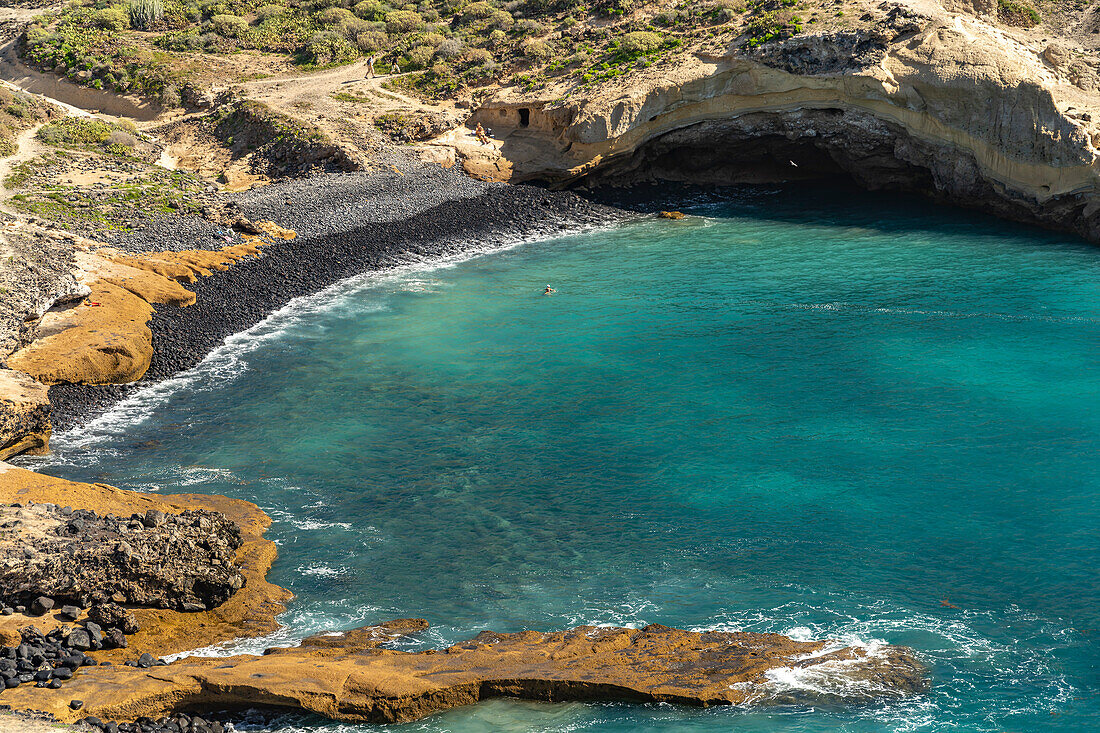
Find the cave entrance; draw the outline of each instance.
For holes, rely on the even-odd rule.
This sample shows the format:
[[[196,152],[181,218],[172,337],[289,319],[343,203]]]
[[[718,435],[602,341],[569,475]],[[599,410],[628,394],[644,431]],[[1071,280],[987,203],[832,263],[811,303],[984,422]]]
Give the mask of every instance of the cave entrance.
[[[530,112],[529,108],[519,108],[518,111],[519,119],[519,123],[521,127],[528,127],[530,123]]]

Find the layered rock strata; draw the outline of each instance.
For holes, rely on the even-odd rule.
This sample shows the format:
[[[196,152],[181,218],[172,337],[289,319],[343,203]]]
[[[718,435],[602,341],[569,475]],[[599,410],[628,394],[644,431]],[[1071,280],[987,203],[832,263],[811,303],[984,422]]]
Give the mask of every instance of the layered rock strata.
[[[257,224],[271,230],[260,235],[247,235],[244,242],[217,251],[197,250],[149,253],[137,256],[126,255],[110,248],[78,253],[77,262],[87,282],[89,295],[83,299],[52,308],[37,322],[34,341],[8,357],[7,366],[30,375],[43,384],[123,384],[140,380],[149,367],[153,354],[153,339],[149,324],[156,304],[169,304],[184,307],[195,303],[195,294],[180,284],[195,282],[198,277],[225,270],[242,259],[259,255],[261,247],[276,240],[293,238],[294,233],[268,222]]]
[[[8,369],[0,369],[0,460],[22,453],[41,453],[48,450],[50,432],[50,406],[47,387],[24,373]]]
[[[219,606],[244,585],[245,579],[233,559],[242,542],[239,529],[222,514],[206,510],[186,510],[176,515],[157,510],[122,517],[47,503],[0,507],[0,598],[10,605],[30,606],[40,596],[57,603],[71,603],[83,608],[91,604],[109,602],[198,612]]]
[[[190,250],[130,255],[83,240],[67,248],[67,261],[80,278],[67,271],[61,279],[66,295],[51,294],[49,301],[35,302],[42,309],[31,312],[21,340],[27,343],[6,358],[7,369],[0,369],[0,460],[22,453],[46,452],[52,425],[46,386],[65,385],[113,385],[137,382],[147,373],[154,355],[153,333],[149,326],[157,305],[187,307],[196,303],[196,293],[180,283],[195,283],[198,278],[225,270],[241,260],[258,256],[264,246],[295,238],[296,233],[269,221],[252,222],[237,214],[233,224],[246,232],[239,243],[217,250]],[[18,343],[13,335],[7,342]]]

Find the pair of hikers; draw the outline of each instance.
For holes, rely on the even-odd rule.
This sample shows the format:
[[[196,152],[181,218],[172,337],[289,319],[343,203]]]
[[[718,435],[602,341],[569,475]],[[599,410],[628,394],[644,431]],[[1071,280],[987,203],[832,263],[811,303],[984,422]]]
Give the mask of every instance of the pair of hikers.
[[[375,78],[375,64],[377,60],[382,54],[375,54],[368,59],[366,79],[370,79]],[[396,75],[400,73],[400,69],[395,59],[391,66],[391,75]]]

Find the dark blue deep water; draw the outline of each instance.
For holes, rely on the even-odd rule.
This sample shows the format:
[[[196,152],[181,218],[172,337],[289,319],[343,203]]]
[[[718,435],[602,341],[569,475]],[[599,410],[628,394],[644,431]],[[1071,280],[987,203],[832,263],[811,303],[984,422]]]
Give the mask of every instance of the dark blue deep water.
[[[1100,731],[1100,535],[1100,250],[1079,241],[913,200],[790,189],[695,205],[686,221],[649,220],[358,280],[296,304],[229,344],[196,370],[132,399],[86,429],[57,438],[57,455],[36,464],[49,473],[144,490],[221,493],[255,501],[276,519],[270,534],[281,546],[272,579],[296,592],[279,640],[396,617],[423,616],[435,624],[424,645],[446,644],[482,630],[559,629],[587,622],[752,630],[912,645],[932,669],[933,689],[926,697],[854,709],[700,710],[653,706],[489,702],[396,729],[402,731]],[[258,730],[370,730],[285,717]]]

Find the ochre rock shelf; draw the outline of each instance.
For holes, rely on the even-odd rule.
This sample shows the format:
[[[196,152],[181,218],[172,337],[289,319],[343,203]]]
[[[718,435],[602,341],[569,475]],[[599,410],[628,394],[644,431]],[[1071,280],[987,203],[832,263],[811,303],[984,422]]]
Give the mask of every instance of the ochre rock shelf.
[[[411,721],[443,710],[494,697],[512,697],[540,701],[615,700],[693,705],[857,703],[917,693],[925,688],[925,669],[908,648],[890,647],[873,651],[850,646],[828,651],[825,641],[799,642],[777,634],[693,632],[655,625],[639,629],[584,626],[557,632],[481,633],[475,638],[443,650],[407,652],[384,648],[385,641],[428,628],[423,620],[407,619],[339,634],[314,636],[292,649],[270,649],[265,655],[222,658],[187,658],[159,668],[102,667],[83,671],[59,692],[19,688],[3,698],[19,707],[36,705],[66,721],[89,714],[108,720],[158,717],[180,711],[262,706],[310,711],[336,720],[379,723]],[[792,687],[772,680],[768,673],[783,669],[789,675],[807,671],[815,677],[812,685]],[[66,709],[69,699],[86,701],[80,715]]]

